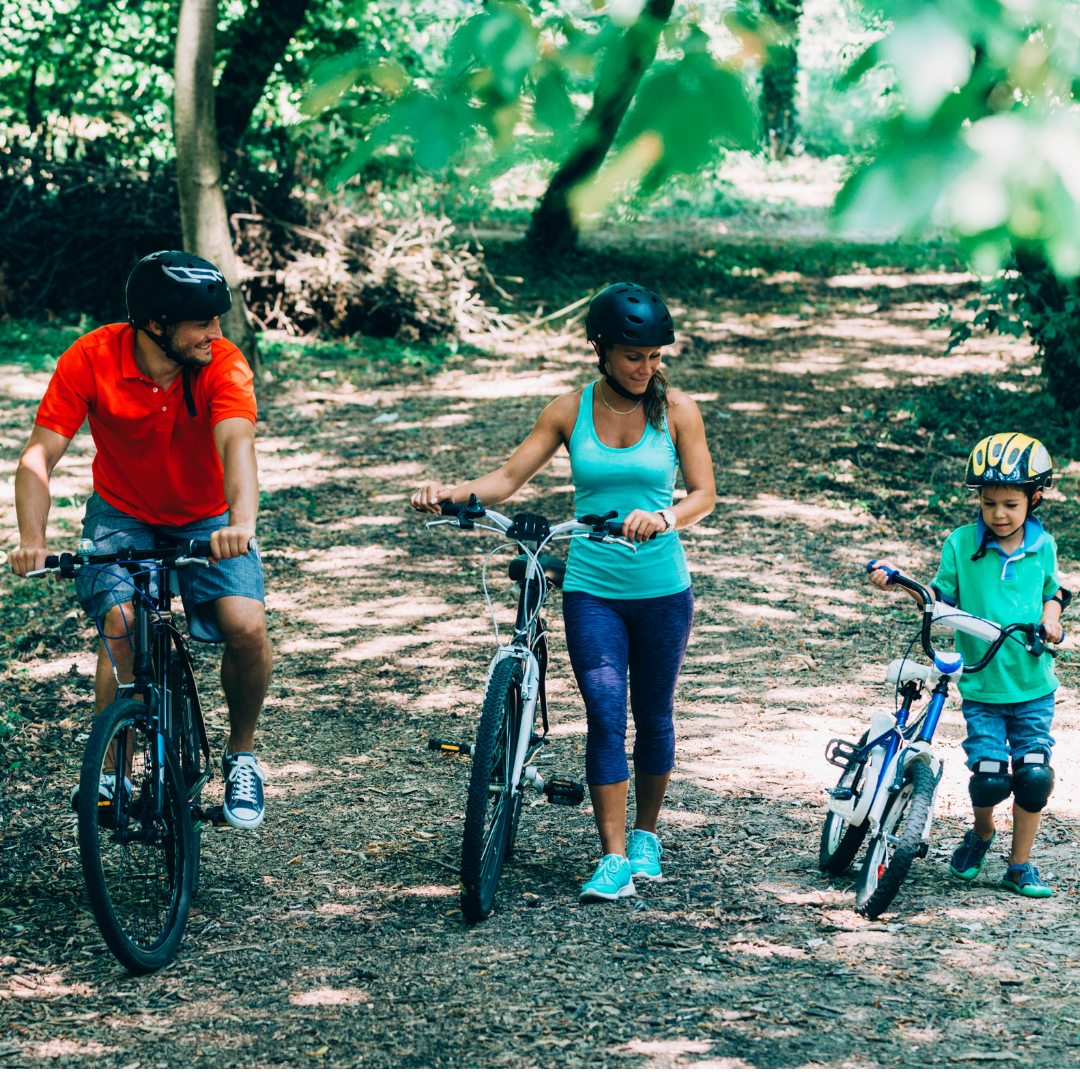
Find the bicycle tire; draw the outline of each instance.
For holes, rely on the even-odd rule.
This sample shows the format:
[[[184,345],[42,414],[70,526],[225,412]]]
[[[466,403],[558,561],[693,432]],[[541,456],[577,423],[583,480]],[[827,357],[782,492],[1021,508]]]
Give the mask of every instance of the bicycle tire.
[[[105,942],[115,957],[131,971],[140,974],[156,971],[171,960],[178,949],[189,914],[193,873],[193,834],[191,814],[179,766],[169,739],[163,740],[163,811],[159,819],[152,809],[150,798],[154,735],[145,703],[125,698],[108,706],[96,719],[85,751],[80,778],[78,829],[80,853],[90,906]],[[110,811],[103,812],[99,806],[98,789],[109,745],[123,739],[125,756],[131,761],[131,793],[109,804]],[[121,821],[128,820],[150,835],[117,843],[115,826],[118,810]]]
[[[514,816],[514,797],[512,789],[517,779],[506,776],[522,716],[521,686],[523,673],[520,661],[506,656],[492,672],[485,695],[474,753],[463,834],[461,874],[461,906],[465,921],[471,925],[489,918],[506,855],[507,843]],[[501,792],[492,793],[491,785],[501,785]]]
[[[868,918],[876,918],[886,910],[895,898],[921,845],[936,786],[930,766],[925,761],[916,761],[907,773],[910,780],[900,792],[892,796],[886,806],[881,829],[870,843],[856,887],[856,912]],[[895,852],[888,857],[887,835],[899,836]]]
[[[819,847],[819,868],[823,872],[838,876],[847,871],[861,846],[870,825],[866,818],[858,825],[852,825],[839,815],[831,811],[827,813],[823,824]],[[861,797],[863,780],[866,769],[865,763],[860,763],[853,769],[847,770],[842,776],[838,787],[846,786],[855,792],[854,801]],[[866,745],[868,733],[864,733],[857,747],[861,749]],[[848,780],[853,772],[855,777]]]
[[[197,701],[197,691],[190,683],[185,665],[180,657],[174,654],[171,666],[172,707],[169,719],[174,750],[179,764],[186,792],[201,778],[203,766],[201,745],[195,725],[195,705],[192,700]],[[192,825],[193,856],[192,899],[198,896],[201,862],[201,829]],[[189,802],[194,809],[201,804],[201,793]]]

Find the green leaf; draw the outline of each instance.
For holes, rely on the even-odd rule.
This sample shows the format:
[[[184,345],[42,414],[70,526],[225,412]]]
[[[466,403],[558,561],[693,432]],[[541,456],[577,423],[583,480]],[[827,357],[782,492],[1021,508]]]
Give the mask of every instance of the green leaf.
[[[673,172],[692,176],[716,156],[719,145],[751,150],[758,144],[758,128],[755,115],[740,77],[704,51],[691,51],[680,60],[663,65],[643,81],[631,111],[620,133],[620,144],[628,144],[646,132],[654,132],[662,141],[664,153],[645,180],[646,189],[653,188]]]
[[[576,112],[567,92],[562,75],[557,69],[551,68],[536,82],[534,93],[534,114],[539,124],[557,134],[566,132],[576,124]]]

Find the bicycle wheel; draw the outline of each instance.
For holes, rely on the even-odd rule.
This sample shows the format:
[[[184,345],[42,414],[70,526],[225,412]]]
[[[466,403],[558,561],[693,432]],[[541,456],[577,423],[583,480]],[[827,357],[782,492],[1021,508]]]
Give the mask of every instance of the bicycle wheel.
[[[105,942],[118,960],[135,973],[148,973],[165,965],[177,951],[189,914],[193,873],[193,829],[187,794],[170,741],[162,740],[160,756],[145,703],[127,699],[112,703],[96,719],[82,763],[78,811],[79,846],[90,905]],[[112,775],[117,795],[107,802],[98,798],[101,775]],[[152,784],[155,767],[160,760],[162,811],[155,811]],[[131,787],[115,780],[126,771]]]
[[[842,874],[847,870],[861,846],[869,825],[865,817],[861,824],[854,826],[837,814],[829,811],[823,824],[819,848],[819,867],[821,871],[835,875]],[[854,793],[852,803],[856,803],[862,794],[866,763],[859,763],[844,773],[838,786],[850,788]],[[857,746],[861,749],[866,745],[868,733],[864,733]]]
[[[907,772],[902,790],[891,797],[887,804],[881,828],[871,841],[856,885],[856,912],[869,918],[875,918],[889,907],[905,878],[920,847],[934,796],[935,780],[929,765],[921,760],[913,764]],[[890,844],[896,849],[890,852]]]
[[[485,695],[474,755],[466,811],[462,851],[461,886],[461,906],[466,923],[474,924],[490,916],[507,849],[507,842],[520,802],[512,790],[518,778],[509,776],[522,715],[522,664],[512,657],[506,657],[494,669]]]
[[[169,683],[172,695],[169,719],[170,736],[183,779],[185,792],[189,792],[201,776],[205,763],[196,724],[197,692],[190,680],[186,666],[179,656],[174,655],[171,664],[171,677]],[[198,894],[201,852],[201,829],[192,828],[194,870],[192,882],[192,898]],[[191,800],[191,805],[198,806],[201,802],[201,793]]]

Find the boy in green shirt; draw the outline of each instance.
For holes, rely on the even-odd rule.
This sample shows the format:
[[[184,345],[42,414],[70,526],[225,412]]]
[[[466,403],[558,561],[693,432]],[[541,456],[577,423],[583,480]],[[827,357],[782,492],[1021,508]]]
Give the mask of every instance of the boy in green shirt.
[[[940,600],[1002,625],[1019,622],[1042,623],[1049,642],[1062,641],[1061,616],[1072,595],[1059,581],[1054,540],[1032,513],[1052,481],[1052,461],[1040,441],[1018,433],[1001,433],[980,441],[969,456],[966,484],[978,492],[981,512],[976,522],[954,531],[945,541],[940,568],[931,585]],[[950,872],[961,881],[976,878],[996,834],[993,817],[994,806],[1013,794],[1013,839],[1009,866],[1001,886],[1030,898],[1053,895],[1029,860],[1042,812],[1055,783],[1050,761],[1054,692],[1059,685],[1049,652],[1035,658],[1016,641],[1008,640],[986,670],[963,675],[959,682],[968,735],[963,744],[972,776],[969,785],[975,821],[952,856]],[[967,665],[978,662],[986,643],[957,631],[955,642]],[[869,580],[879,588],[890,588],[885,571],[874,570]]]

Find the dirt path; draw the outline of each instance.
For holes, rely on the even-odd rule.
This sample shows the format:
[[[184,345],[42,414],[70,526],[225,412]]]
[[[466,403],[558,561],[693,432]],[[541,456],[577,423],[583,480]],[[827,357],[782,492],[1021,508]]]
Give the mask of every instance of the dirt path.
[[[975,341],[962,359],[943,361],[931,298],[956,284],[902,280],[867,293],[858,281],[791,298],[785,314],[748,300],[679,311],[691,331],[672,379],[702,403],[722,493],[716,513],[685,536],[699,606],[677,706],[678,764],[661,825],[667,879],[622,905],[579,907],[575,893],[600,856],[589,810],[528,805],[492,920],[468,930],[458,914],[456,875],[467,765],[423,750],[429,734],[471,737],[492,637],[477,574],[486,541],[424,528],[406,509],[406,494],[419,477],[463,478],[499,461],[525,433],[544,401],[590,376],[579,338],[529,338],[511,356],[481,359],[412,384],[365,389],[359,372],[280,371],[260,428],[270,620],[278,661],[258,748],[270,772],[268,820],[255,836],[224,830],[205,837],[201,889],[178,960],[154,977],[129,978],[105,950],[86,911],[67,798],[88,726],[90,637],[65,586],[0,582],[7,715],[17,723],[0,796],[0,1065],[542,1066],[1071,1065],[1080,1055],[1080,994],[1076,988],[1080,728],[1074,667],[1062,666],[1055,762],[1059,778],[1034,861],[1059,890],[1049,902],[1021,901],[998,892],[1002,843],[973,888],[950,883],[945,864],[966,819],[961,717],[954,701],[937,735],[947,764],[933,843],[885,919],[871,924],[853,915],[850,877],[830,881],[816,870],[824,787],[837,775],[821,756],[828,737],[853,735],[888,696],[880,678],[915,626],[911,609],[864,587],[861,564],[886,553],[928,579],[944,532],[969,514],[946,497],[962,471],[962,441],[920,433],[907,420],[922,394],[969,371],[1025,379],[1026,351]],[[579,779],[583,768],[584,719],[566,659],[557,602],[553,607],[552,736],[544,771]],[[4,459],[14,459],[42,381],[4,368]],[[561,520],[572,504],[565,456],[522,493],[521,503]],[[81,436],[56,481],[62,501],[88,492],[88,442]],[[1055,533],[1073,528],[1078,474],[1071,472],[1045,517]],[[211,648],[200,667],[218,746],[225,726]],[[927,506],[934,491],[946,491],[945,512]],[[59,507],[68,532],[82,512]],[[496,595],[510,615],[495,556]]]

